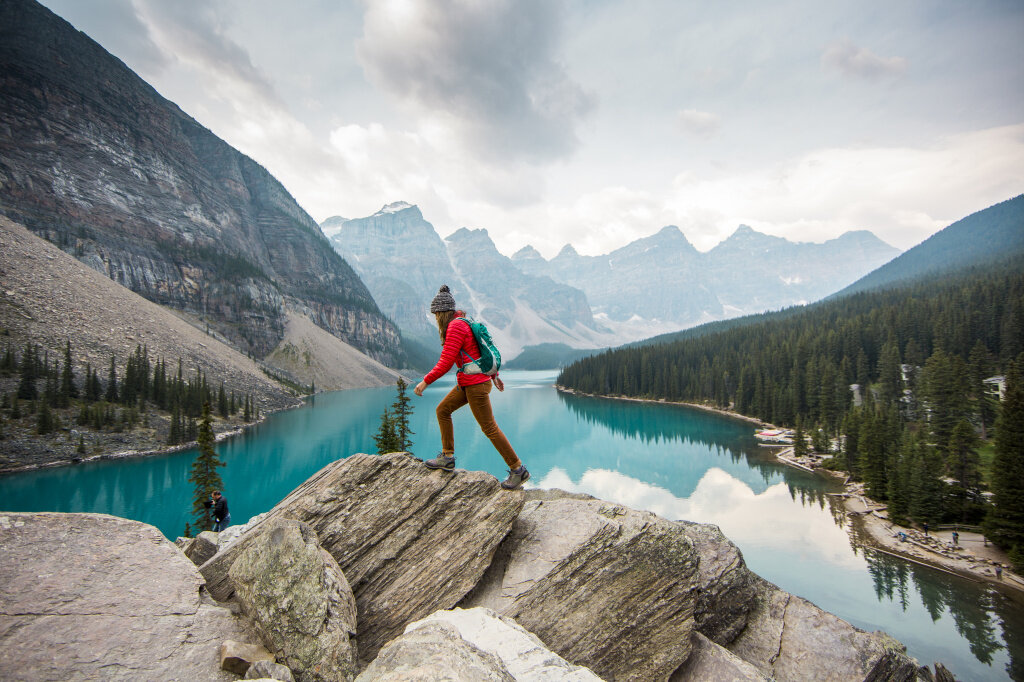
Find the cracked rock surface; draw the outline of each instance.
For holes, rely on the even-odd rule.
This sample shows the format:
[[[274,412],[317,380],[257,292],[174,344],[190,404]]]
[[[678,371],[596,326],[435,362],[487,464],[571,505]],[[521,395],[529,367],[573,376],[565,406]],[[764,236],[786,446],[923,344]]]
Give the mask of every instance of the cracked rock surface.
[[[899,643],[884,633],[863,631],[806,600],[785,592],[763,579],[755,577],[757,592],[745,630],[727,647],[730,651],[757,667],[765,675],[780,680],[812,679],[824,681],[837,680],[863,680],[881,658],[890,657],[906,660]]]
[[[201,602],[200,589],[204,582],[195,566],[153,526],[101,514],[0,513],[0,646],[0,680],[186,680],[196,682],[235,680],[236,675],[219,670],[218,649],[224,639],[251,639],[228,609]]]

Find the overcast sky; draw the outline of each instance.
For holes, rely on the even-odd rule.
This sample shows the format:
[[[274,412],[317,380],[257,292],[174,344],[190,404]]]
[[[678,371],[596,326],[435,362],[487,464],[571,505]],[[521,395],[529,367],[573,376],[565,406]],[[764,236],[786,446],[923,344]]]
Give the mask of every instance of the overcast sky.
[[[99,42],[170,100],[274,174],[318,223],[333,215],[364,217],[397,199],[415,203],[443,237],[460,227],[485,228],[506,255],[529,243],[550,259],[567,242],[583,254],[600,255],[675,223],[698,249],[708,250],[742,224],[796,241],[825,241],[851,229],[868,229],[903,250],[968,214],[1024,192],[1024,3],[1017,0],[807,0],[699,2],[692,0],[293,0],[42,0],[44,4]]]

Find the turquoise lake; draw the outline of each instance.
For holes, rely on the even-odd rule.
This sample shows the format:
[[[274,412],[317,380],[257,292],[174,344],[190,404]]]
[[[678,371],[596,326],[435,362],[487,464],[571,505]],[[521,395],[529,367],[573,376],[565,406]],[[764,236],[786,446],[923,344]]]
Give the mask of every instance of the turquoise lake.
[[[909,653],[925,665],[941,660],[961,680],[1024,680],[1024,599],[983,585],[852,546],[840,514],[825,493],[838,489],[829,479],[778,464],[767,449],[757,446],[750,423],[679,406],[599,399],[561,394],[553,388],[553,372],[502,372],[508,390],[491,394],[496,418],[531,472],[530,486],[579,491],[667,517],[717,524],[741,549],[749,567],[767,579],[866,630],[884,630],[907,645]],[[319,394],[304,407],[272,415],[263,423],[217,446],[225,467],[221,470],[234,525],[268,509],[325,464],[358,452],[371,452],[381,413],[395,399],[395,387]],[[169,455],[100,461],[0,477],[0,507],[7,511],[103,512],[151,523],[172,539],[183,532],[192,500],[188,476],[194,450]],[[504,463],[478,429],[467,408],[455,414],[457,466],[505,477]],[[434,407],[454,380],[447,376],[418,398],[411,393],[414,454],[432,457],[440,447]]]

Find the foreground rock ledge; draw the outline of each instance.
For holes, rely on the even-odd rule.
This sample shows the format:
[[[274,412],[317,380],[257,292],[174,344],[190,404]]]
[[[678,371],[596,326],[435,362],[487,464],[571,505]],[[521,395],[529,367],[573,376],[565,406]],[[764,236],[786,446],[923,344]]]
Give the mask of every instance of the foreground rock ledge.
[[[212,595],[220,601],[228,598],[233,590],[227,571],[264,525],[279,517],[307,522],[318,535],[322,546],[338,562],[354,593],[358,612],[358,648],[361,661],[369,662],[386,642],[401,634],[407,624],[440,609],[451,608],[474,587],[490,563],[496,547],[508,533],[523,506],[523,491],[504,491],[495,477],[483,472],[428,470],[422,463],[400,452],[382,456],[359,454],[329,464],[287,496],[267,514],[266,518],[200,568]]]
[[[146,524],[101,514],[1,513],[0,518],[0,650],[0,679],[7,681],[61,680],[65,679],[230,681],[238,676],[219,670],[219,647],[226,638],[245,641],[251,638],[228,609],[201,603],[200,592],[203,581],[194,564],[155,528]]]
[[[694,626],[695,580],[699,555],[681,526],[652,514],[597,500],[556,499],[528,501],[484,580],[462,605],[467,607],[484,606],[513,619],[542,640],[552,651],[608,680],[665,679],[689,657]]]

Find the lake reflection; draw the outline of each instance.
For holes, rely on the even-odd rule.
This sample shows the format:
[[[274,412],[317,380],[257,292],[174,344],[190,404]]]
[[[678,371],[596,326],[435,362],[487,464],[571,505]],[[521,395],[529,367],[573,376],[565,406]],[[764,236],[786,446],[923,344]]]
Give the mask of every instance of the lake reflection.
[[[557,393],[551,373],[502,372],[509,390],[491,395],[497,420],[532,473],[529,485],[578,491],[670,518],[717,524],[740,548],[750,568],[767,579],[866,630],[883,629],[902,641],[921,662],[943,661],[962,680],[1007,680],[1009,666],[1023,661],[1024,607],[1001,594],[974,583],[874,553],[855,550],[844,528],[844,516],[826,493],[838,489],[835,481],[782,465],[755,442],[751,423],[678,406],[608,400]],[[381,413],[395,400],[394,387],[318,394],[306,408],[274,414],[264,423],[217,447],[226,465],[222,472],[234,519],[237,523],[268,509],[324,465],[357,452],[371,452]],[[187,478],[194,450],[166,456],[106,461],[0,477],[0,497],[6,510],[88,511],[110,513],[151,523],[172,538],[183,530],[192,498]],[[464,408],[455,414],[457,467],[505,476],[503,461]],[[423,398],[413,397],[414,452],[422,458],[435,455],[440,441],[433,408],[452,384],[448,378],[428,388]]]

